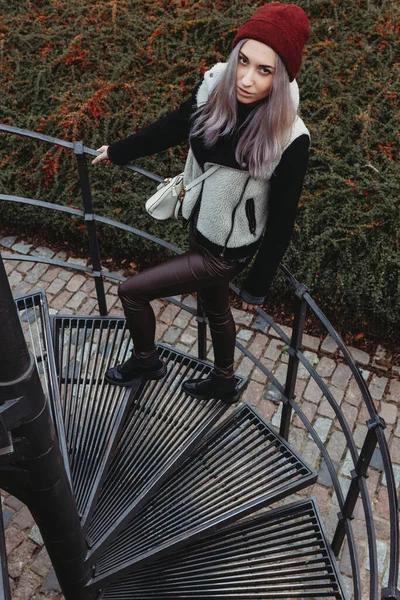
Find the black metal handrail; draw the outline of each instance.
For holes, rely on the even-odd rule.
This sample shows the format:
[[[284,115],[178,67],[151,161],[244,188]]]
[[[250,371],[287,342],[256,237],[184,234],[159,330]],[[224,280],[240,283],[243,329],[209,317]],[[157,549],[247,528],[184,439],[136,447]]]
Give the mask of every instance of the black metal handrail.
[[[262,308],[257,308],[257,314],[275,330],[288,347],[289,363],[285,386],[281,385],[273,374],[250,352],[237,341],[237,346],[272,382],[281,394],[283,406],[279,433],[288,440],[292,411],[298,415],[313,439],[326,463],[340,508],[338,525],[332,541],[333,552],[338,556],[346,536],[348,543],[352,567],[355,599],[361,600],[360,572],[357,557],[357,549],[351,524],[351,520],[356,500],[360,495],[366,519],[370,567],[370,600],[378,598],[378,575],[376,541],[372,511],[365,479],[374,449],[380,447],[387,484],[390,516],[390,561],[387,587],[381,590],[381,600],[399,600],[400,594],[397,584],[399,572],[399,528],[398,505],[394,475],[388,445],[383,431],[385,424],[378,414],[368,389],[359,370],[339,335],[313,300],[307,287],[297,281],[283,264],[279,268],[295,291],[296,299],[295,321],[291,340]],[[85,146],[80,142],[69,142],[27,130],[0,124],[0,131],[40,140],[73,150],[77,158],[83,201],[83,211],[32,199],[0,194],[0,200],[23,203],[84,217],[87,228],[92,268],[47,258],[6,254],[1,255],[6,259],[35,261],[79,270],[91,274],[95,279],[100,314],[106,316],[107,312],[103,281],[104,277],[119,281],[125,280],[122,276],[105,272],[101,268],[97,234],[95,226],[96,221],[134,234],[153,242],[177,254],[182,254],[182,250],[161,239],[128,225],[96,215],[93,211],[87,165],[84,154],[95,156],[99,153]],[[324,382],[300,350],[307,309],[311,309],[330,334],[338,346],[357,383],[370,416],[367,437],[359,454],[344,413]],[[350,452],[354,468],[349,491],[344,498],[334,464],[317,432],[296,402],[294,392],[299,362],[305,367],[319,387],[338,418]],[[199,329],[199,357],[204,359],[206,346],[206,320],[199,306],[197,311],[173,298],[165,298],[197,317]],[[123,167],[145,176],[155,181],[162,181],[163,178],[138,167],[128,165]],[[232,292],[239,293],[238,288],[231,284]]]

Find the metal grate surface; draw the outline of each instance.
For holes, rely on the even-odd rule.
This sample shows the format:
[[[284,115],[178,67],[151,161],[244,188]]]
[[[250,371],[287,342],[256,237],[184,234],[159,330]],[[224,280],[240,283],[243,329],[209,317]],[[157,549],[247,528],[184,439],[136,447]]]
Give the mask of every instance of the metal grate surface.
[[[260,598],[265,600],[290,599],[332,598],[345,600],[346,597],[333,555],[326,540],[321,519],[313,499],[308,499],[283,508],[274,510],[221,531],[202,541],[109,585],[101,596],[101,600],[157,600],[165,598],[222,598],[237,599]]]
[[[99,558],[94,582],[104,583],[137,568],[148,560],[189,543],[232,521],[258,508],[276,501],[314,482],[317,476],[254,410],[245,404],[219,427],[211,433],[199,449],[190,456],[179,470],[160,489],[151,502],[131,521],[127,527]]]
[[[103,378],[104,373],[108,367],[127,358],[129,339],[125,331],[124,319],[112,318],[72,317],[56,316],[54,320],[53,333],[62,411],[66,436],[74,490],[78,509],[84,525],[96,498],[123,419],[129,404],[130,389],[109,385]]]
[[[68,476],[70,477],[70,470],[68,461],[63,420],[60,410],[60,399],[55,366],[48,306],[45,291],[39,291],[16,298],[15,301],[21,325],[27,345],[34,358],[44,392],[48,401],[52,418],[56,431]]]
[[[188,453],[209,430],[216,421],[227,410],[227,406],[220,402],[199,401],[191,398],[181,391],[181,385],[184,380],[193,376],[207,376],[211,369],[210,365],[161,345],[163,357],[167,365],[168,374],[165,379],[149,384],[137,399],[127,420],[115,453],[94,514],[88,530],[88,537],[92,546],[91,559],[102,551],[103,546],[110,543],[110,539],[117,537],[127,521],[133,517],[171,474],[183,461]],[[243,385],[243,380],[239,380],[239,385]]]

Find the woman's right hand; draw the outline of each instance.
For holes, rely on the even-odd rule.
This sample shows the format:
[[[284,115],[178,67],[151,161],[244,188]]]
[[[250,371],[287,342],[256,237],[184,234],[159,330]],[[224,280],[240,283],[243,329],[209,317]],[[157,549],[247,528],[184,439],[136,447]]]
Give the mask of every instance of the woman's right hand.
[[[104,145],[97,149],[97,152],[100,152],[100,154],[92,160],[92,165],[94,165],[98,163],[103,161],[107,164],[111,165],[112,163],[108,156],[107,152],[108,146]]]

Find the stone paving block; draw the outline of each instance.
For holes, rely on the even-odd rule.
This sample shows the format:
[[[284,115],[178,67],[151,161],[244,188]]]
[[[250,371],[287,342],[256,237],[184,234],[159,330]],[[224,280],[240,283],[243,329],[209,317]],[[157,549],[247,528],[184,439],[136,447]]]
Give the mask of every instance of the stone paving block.
[[[249,347],[249,351],[258,359],[261,357],[264,351],[268,341],[268,339],[265,335],[261,333],[257,333],[254,338]]]
[[[336,368],[333,374],[332,379],[332,384],[344,391],[347,386],[352,375],[350,368],[345,363],[339,363]]]
[[[306,350],[303,354],[306,359],[313,365],[318,364],[319,360],[317,354],[308,350]],[[303,379],[308,379],[310,378],[310,374],[304,365],[300,363],[298,369],[298,378]]]
[[[32,249],[32,244],[25,244],[27,243],[19,242],[21,243],[17,243],[13,244],[12,249],[15,253],[19,254],[23,254],[25,255],[29,254],[31,247]]]
[[[268,358],[270,360],[274,361],[278,360],[282,352],[282,350],[285,344],[282,340],[274,338],[270,342],[264,353],[264,357]]]
[[[0,245],[4,246],[2,247],[10,248],[14,245],[16,238],[15,236],[5,236],[0,239]]]
[[[55,252],[49,248],[41,246],[38,246],[29,253],[33,256],[37,256],[52,259],[55,254]]]
[[[321,350],[329,354],[333,354],[338,350],[338,346],[330,334],[328,334],[323,341],[321,345]]]
[[[97,307],[97,300],[93,299],[94,298],[89,298],[80,308],[79,310],[80,314],[85,315],[90,315],[95,307]]]
[[[52,564],[45,548],[43,548],[39,553],[31,566],[32,571],[33,571],[37,574],[42,577],[46,577],[52,567]]]
[[[239,330],[236,336],[238,340],[240,340],[243,344],[243,342],[247,342],[252,338],[253,332],[247,329],[242,329],[240,330]]]
[[[265,334],[267,334],[269,330],[269,325],[262,316],[261,316],[257,314],[256,318],[253,323],[251,327],[255,330],[258,330]]]
[[[18,272],[25,274],[31,270],[34,267],[35,263],[30,261],[23,261],[19,262],[17,267],[16,268]]]
[[[263,418],[270,422],[273,417],[274,414],[277,409],[277,405],[264,399],[258,404],[257,409],[257,411],[261,414]]]
[[[325,417],[318,417],[313,425],[315,431],[318,435],[323,443],[325,443],[328,437],[330,429],[332,425],[333,420]]]
[[[6,260],[3,258],[5,269],[5,270],[8,277],[9,275],[20,263],[17,261]]]
[[[73,257],[69,257],[66,262],[69,263],[83,266],[87,266],[87,259],[83,258]]]
[[[345,393],[345,398],[347,402],[357,407],[360,403],[362,399],[362,395],[358,384],[354,377],[352,377],[348,388]]]
[[[400,464],[400,440],[398,437],[394,437],[391,442],[390,445],[390,450],[392,461],[397,464]]]
[[[321,341],[318,337],[312,336],[308,334],[304,333],[303,335],[302,342],[302,346],[307,349],[314,351],[318,351]]]
[[[191,319],[192,314],[183,310],[180,310],[180,311],[175,318],[173,322],[174,325],[181,328],[181,329],[185,329],[189,323]]]
[[[352,431],[358,415],[358,409],[352,405],[351,405],[344,401],[341,406],[343,412],[349,425],[350,431]],[[336,424],[334,425],[341,429],[340,425],[335,423]]]
[[[168,325],[172,324],[175,318],[180,311],[181,309],[177,306],[173,304],[169,303],[165,308],[160,315],[160,320]]]
[[[55,278],[57,279],[54,279],[48,288],[48,293],[51,294],[55,295],[59,293],[65,286],[65,281],[59,277]]]
[[[169,344],[173,344],[180,336],[182,332],[183,331],[179,328],[174,326],[170,326],[165,332],[163,336],[163,340],[167,343]]]
[[[21,530],[17,529],[11,524],[5,531],[5,538],[7,555],[11,554],[11,552],[21,544],[25,539],[24,533]]]
[[[281,421],[282,411],[282,403],[280,403],[276,410],[274,415],[271,421],[271,424],[278,430],[279,430]]]
[[[302,457],[312,469],[317,470],[319,460],[320,456],[319,450],[313,441],[309,440],[306,445],[303,452]]]
[[[308,384],[303,394],[303,398],[308,401],[318,404],[320,401],[323,395],[317,383],[312,379],[311,379]]]
[[[398,409],[396,405],[395,404],[391,404],[384,402],[381,403],[381,404],[379,413],[386,423],[387,424],[395,424],[397,419],[398,413]]]
[[[317,405],[310,402],[304,402],[303,400],[300,407],[303,413],[310,423],[312,423],[314,419],[317,409]],[[294,426],[306,429],[306,427],[303,423],[299,416],[296,414],[293,418],[293,422]]]
[[[48,265],[42,263],[38,263],[32,268],[26,276],[25,278],[25,282],[31,283],[33,284],[38,282],[41,278],[48,268]]]
[[[58,267],[53,266],[49,266],[46,271],[45,271],[41,277],[41,282],[45,282],[50,283],[56,279],[61,269]]]
[[[251,378],[260,383],[265,384],[268,380],[268,379],[267,375],[262,372],[258,367],[255,367],[254,371],[252,373]],[[262,364],[264,366],[272,372],[273,369],[275,364],[274,361],[270,361],[269,359],[262,357],[261,357],[260,361]]]
[[[340,476],[338,477],[340,485],[344,498],[345,498],[348,492],[351,482],[351,480]],[[335,506],[339,506],[337,498],[335,491],[333,491],[332,502]]]
[[[396,489],[400,489],[400,465],[393,465],[393,470],[396,488]],[[386,486],[387,486],[387,481],[385,473],[383,473],[382,480],[382,484]]]
[[[65,314],[63,309],[65,308],[67,301],[71,298],[72,294],[71,292],[68,292],[65,290],[58,295],[54,298],[48,301],[50,305],[51,303],[51,307],[56,309],[64,314]]]
[[[29,529],[34,525],[34,520],[29,510],[25,505],[15,515],[13,519],[13,526],[21,530]]]
[[[278,324],[280,328],[286,335],[289,339],[290,340],[292,336],[292,328],[284,325],[280,325]],[[284,344],[285,344],[284,340],[281,337],[272,327],[270,327],[269,334],[269,336],[280,339],[283,343]]]
[[[389,394],[394,397],[400,402],[400,381],[398,380],[392,379],[390,383],[389,390]]]
[[[249,312],[242,310],[231,308],[232,312],[233,318],[236,324],[247,326],[249,326],[251,323],[253,319],[253,314]]]
[[[336,463],[340,462],[346,449],[347,445],[345,437],[342,431],[333,431],[329,438],[329,440],[326,446],[328,452],[332,460]]]
[[[21,282],[23,278],[21,274],[17,271],[13,270],[15,271],[10,272],[12,273],[8,276],[8,280],[11,288],[12,288],[17,285]]]
[[[369,363],[371,359],[370,355],[364,351],[353,347],[348,347],[348,349],[354,361],[358,364],[365,365],[363,366],[368,366]]]
[[[16,588],[13,594],[13,600],[31,600],[32,597],[35,591],[41,583],[41,578],[36,574],[29,569],[23,572]]]
[[[35,524],[34,524],[30,531],[29,536],[29,538],[37,544],[37,545],[42,546],[44,545],[43,539],[40,532],[39,527]]]
[[[373,399],[376,400],[381,400],[383,396],[388,380],[388,377],[379,377],[376,375],[374,375],[369,386],[369,390]]]
[[[197,300],[194,296],[190,295],[187,295],[181,302],[191,308],[193,308],[197,310]]]
[[[23,508],[24,504],[18,499],[12,495],[8,495],[4,501],[4,503],[15,511],[18,511]]]
[[[254,381],[250,381],[248,384],[241,397],[242,400],[245,401],[254,406],[258,406],[263,397],[264,386]]]
[[[13,296],[16,297],[22,296],[27,294],[33,290],[32,285],[29,284],[24,281],[23,281],[15,287],[13,291]]]
[[[84,292],[80,292],[78,291],[72,295],[72,297],[65,302],[65,306],[73,310],[77,310],[84,301],[86,300],[87,296]]]
[[[72,276],[72,277],[68,282],[65,288],[69,291],[74,292],[78,291],[80,287],[84,284],[86,280],[84,276],[80,274],[76,274]]]
[[[301,454],[302,449],[305,444],[307,439],[307,435],[305,430],[295,426],[291,425],[289,432],[289,443],[297,453]]]
[[[388,551],[388,547],[386,543],[382,541],[377,540],[376,544],[377,552],[378,571],[379,573],[383,573],[386,556]],[[370,570],[369,560],[369,556],[367,552],[367,554],[365,564],[365,569]]]
[[[281,385],[284,385],[286,380],[287,370],[287,364],[285,364],[281,362],[279,362],[277,368],[274,373],[275,377]]]
[[[335,361],[328,357],[324,356],[320,359],[320,360],[316,367],[316,372],[322,377],[330,377],[334,371],[336,367],[336,365]]]
[[[251,359],[246,356],[244,356],[240,362],[238,367],[236,370],[236,374],[244,377],[248,377],[250,374],[254,366],[254,364],[251,360]]]
[[[64,269],[60,271],[58,277],[64,281],[66,282],[70,280],[73,276],[74,274],[73,270],[66,270]]]
[[[361,423],[357,423],[354,431],[353,436],[355,443],[358,449],[361,449],[368,431],[368,429],[366,425]]]
[[[197,340],[197,336],[192,335],[190,332],[185,331],[181,336],[180,340],[182,344],[184,344],[189,347],[191,347]]]
[[[392,372],[394,376],[400,377],[400,366],[396,365],[392,365]]]
[[[332,486],[332,482],[330,474],[326,464],[325,460],[321,460],[320,467],[318,473],[318,483],[320,486],[324,486],[327,488],[331,488]],[[338,463],[337,462],[332,460],[335,472],[337,472],[338,467]]]
[[[8,557],[8,571],[10,576],[15,579],[20,576],[25,566],[29,563],[36,548],[35,544],[29,541],[24,540]]]

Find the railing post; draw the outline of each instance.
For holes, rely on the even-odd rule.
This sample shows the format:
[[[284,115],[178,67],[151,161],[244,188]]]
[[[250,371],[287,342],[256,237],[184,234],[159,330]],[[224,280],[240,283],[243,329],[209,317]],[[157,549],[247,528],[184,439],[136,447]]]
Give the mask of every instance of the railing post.
[[[310,290],[303,284],[299,284],[295,290],[296,298],[295,315],[291,343],[289,349],[289,356],[288,367],[285,385],[285,390],[284,394],[285,398],[290,399],[295,397],[295,388],[297,377],[299,359],[296,354],[301,345],[304,329],[305,320],[307,311],[307,303],[303,295]],[[292,409],[289,403],[283,401],[282,413],[280,425],[280,434],[284,439],[288,440]]]
[[[90,569],[84,564],[87,548],[73,495],[63,461],[46,397],[43,392],[33,356],[28,352],[2,259],[0,258],[0,347],[3,351],[0,363],[0,424],[4,430],[10,432],[8,446],[0,459],[0,477],[3,489],[15,495],[28,505],[38,525],[66,600],[91,600],[94,596],[82,588],[90,577]]]
[[[198,333],[198,355],[199,359],[204,360],[206,359],[207,352],[206,343],[206,334],[207,326],[205,318],[205,314],[202,307],[200,298],[198,293],[197,300],[197,311]]]
[[[386,425],[382,418],[376,415],[376,419],[367,421],[368,430],[357,464],[351,474],[352,480],[343,506],[343,510],[338,514],[339,520],[331,545],[335,556],[339,555],[345,536],[345,522],[352,519],[354,510],[360,491],[359,478],[367,476],[367,471],[377,444],[376,429],[378,427],[385,429]]]
[[[96,226],[94,218],[91,191],[90,187],[89,176],[86,160],[84,153],[84,147],[83,142],[79,141],[74,143],[74,150],[77,160],[80,183],[82,194],[84,211],[91,258],[99,308],[100,315],[107,316],[107,309],[103,278],[101,272],[101,263]]]

